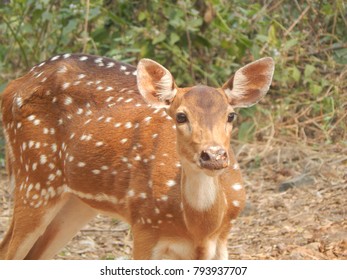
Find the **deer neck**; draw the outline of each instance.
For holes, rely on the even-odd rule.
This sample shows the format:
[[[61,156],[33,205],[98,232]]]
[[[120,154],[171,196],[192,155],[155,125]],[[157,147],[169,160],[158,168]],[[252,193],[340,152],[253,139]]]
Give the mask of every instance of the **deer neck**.
[[[210,177],[203,172],[192,168],[187,164],[183,164],[182,167],[181,182],[182,208],[185,223],[190,232],[197,236],[203,229],[206,235],[206,230],[212,232],[219,228],[225,213],[226,205],[225,195],[219,181],[219,176]]]

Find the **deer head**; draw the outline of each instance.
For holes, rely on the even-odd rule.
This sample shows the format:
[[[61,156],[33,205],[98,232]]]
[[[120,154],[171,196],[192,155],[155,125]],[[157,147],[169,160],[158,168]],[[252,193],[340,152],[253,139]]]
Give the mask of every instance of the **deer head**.
[[[270,86],[274,70],[274,63],[271,57],[266,57],[249,64],[239,69],[220,89],[202,85],[186,88],[180,88],[176,86],[173,76],[168,70],[159,64],[149,59],[140,60],[137,70],[137,79],[139,91],[147,102],[154,107],[166,108],[168,113],[176,121],[177,135],[177,147],[183,166],[188,165],[192,168],[202,170],[206,173],[212,175],[229,166],[229,159],[228,152],[230,148],[230,139],[234,121],[236,117],[235,108],[242,107],[248,107],[260,101],[267,92]]]

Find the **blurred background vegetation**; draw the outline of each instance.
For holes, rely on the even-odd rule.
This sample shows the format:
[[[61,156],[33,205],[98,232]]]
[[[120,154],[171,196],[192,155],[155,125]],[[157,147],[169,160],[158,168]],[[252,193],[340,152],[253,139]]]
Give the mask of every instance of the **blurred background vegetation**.
[[[239,123],[235,133],[235,141],[269,141],[273,144],[287,142],[299,142],[319,151],[321,144],[334,145],[347,145],[347,3],[343,0],[265,0],[261,1],[243,0],[181,0],[177,1],[147,0],[128,1],[124,0],[67,1],[63,0],[0,0],[0,92],[9,81],[25,73],[34,64],[60,53],[85,53],[102,55],[133,64],[143,57],[152,58],[167,67],[173,74],[178,85],[186,86],[198,83],[219,86],[242,65],[265,56],[272,56],[276,62],[276,69],[272,88],[261,105],[240,111]]]

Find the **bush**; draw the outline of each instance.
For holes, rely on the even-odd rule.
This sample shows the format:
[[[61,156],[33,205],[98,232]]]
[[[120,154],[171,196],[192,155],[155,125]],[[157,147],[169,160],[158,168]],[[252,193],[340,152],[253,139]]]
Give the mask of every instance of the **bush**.
[[[191,85],[195,83],[203,83],[218,87],[241,65],[264,56],[272,56],[276,62],[276,70],[272,89],[265,101],[265,106],[258,106],[254,109],[241,110],[240,126],[238,132],[239,140],[258,140],[269,136],[268,124],[271,119],[275,128],[275,136],[308,139],[312,139],[312,143],[319,141],[346,143],[346,97],[347,30],[346,7],[343,0],[331,1],[305,1],[299,5],[297,1],[206,0],[152,1],[88,1],[67,1],[33,0],[7,1],[3,0],[0,9],[0,91],[9,80],[23,74],[29,67],[58,53],[75,52],[83,52],[111,57],[115,59],[135,64],[141,57],[149,57],[166,66],[174,75],[179,85]]]

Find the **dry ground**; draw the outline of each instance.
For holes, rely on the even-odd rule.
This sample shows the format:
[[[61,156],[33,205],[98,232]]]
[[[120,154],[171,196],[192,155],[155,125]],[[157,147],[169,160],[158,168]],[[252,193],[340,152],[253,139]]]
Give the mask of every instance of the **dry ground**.
[[[230,259],[347,259],[347,147],[340,145],[321,147],[315,150],[306,146],[295,143],[282,143],[277,145],[273,143],[257,143],[244,145],[239,144],[236,149],[243,172],[248,194],[247,207],[239,218],[234,222],[234,226],[230,234],[229,247]],[[57,255],[55,259],[131,259],[131,234],[127,225],[112,219],[102,216],[98,216],[88,225]],[[11,208],[10,198],[5,171],[2,170],[0,190],[0,240],[9,223]]]

